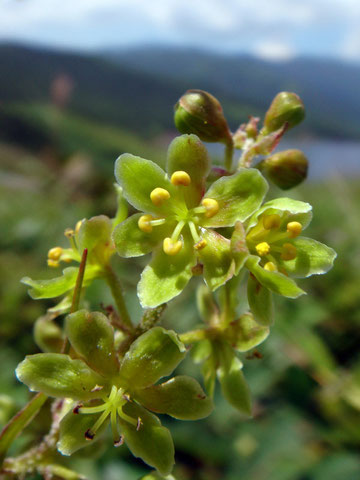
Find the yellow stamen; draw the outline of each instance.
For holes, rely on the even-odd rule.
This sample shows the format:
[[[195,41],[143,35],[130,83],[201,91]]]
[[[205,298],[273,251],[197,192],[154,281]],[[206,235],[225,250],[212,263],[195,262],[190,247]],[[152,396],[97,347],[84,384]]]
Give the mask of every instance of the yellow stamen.
[[[281,258],[286,261],[292,260],[296,258],[297,255],[297,251],[295,246],[289,243],[284,243],[283,245],[283,249],[281,254]]]
[[[174,241],[171,238],[167,237],[163,240],[163,251],[168,255],[172,256],[177,254],[182,248],[182,243],[180,240]]]
[[[48,259],[47,262],[48,266],[52,268],[56,268],[59,267],[59,262],[51,259]]]
[[[279,228],[281,221],[281,217],[277,214],[272,214],[263,217],[263,225],[266,230],[275,229]]]
[[[138,226],[140,230],[146,233],[148,233],[152,232],[153,227],[151,223],[151,219],[152,221],[153,219],[152,215],[147,214],[141,216],[138,221]]]
[[[58,261],[60,258],[62,254],[63,250],[61,247],[55,247],[51,249],[50,249],[48,253],[48,259],[55,261]]]
[[[78,234],[80,229],[83,222],[83,220],[79,220],[76,224],[75,229],[75,234]]]
[[[190,185],[191,181],[191,179],[188,173],[184,171],[177,171],[173,173],[171,177],[171,182],[173,185],[180,186],[178,185],[186,186]]]
[[[201,202],[202,205],[206,208],[206,212],[204,213],[205,217],[210,218],[217,214],[220,208],[218,202],[214,199],[208,198],[204,198]]]
[[[257,244],[255,248],[259,256],[265,256],[269,254],[270,252],[270,245],[266,242],[262,242],[258,244]]]
[[[268,262],[264,265],[264,269],[270,272],[277,272],[277,266],[272,262]]]
[[[66,230],[65,228],[64,234],[67,238],[71,239],[74,235],[75,233],[73,229],[69,228],[67,228]]]
[[[150,198],[152,202],[154,205],[159,206],[163,204],[164,202],[170,198],[170,194],[167,190],[163,188],[157,187],[150,193]]]
[[[207,241],[204,239],[202,239],[194,245],[194,247],[196,250],[200,250],[204,248],[207,244]]]
[[[295,221],[287,223],[287,231],[290,235],[291,238],[296,238],[301,233],[302,229],[302,225],[300,222]]]

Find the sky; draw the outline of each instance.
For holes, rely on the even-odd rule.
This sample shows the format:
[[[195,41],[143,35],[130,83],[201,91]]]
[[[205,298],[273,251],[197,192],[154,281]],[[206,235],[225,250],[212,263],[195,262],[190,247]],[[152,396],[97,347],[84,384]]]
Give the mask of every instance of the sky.
[[[188,46],[230,53],[247,53],[269,60],[287,60],[297,56],[318,56],[360,62],[360,0],[127,0],[0,0],[0,41],[14,41],[75,50],[89,50],[145,44],[172,46]]]

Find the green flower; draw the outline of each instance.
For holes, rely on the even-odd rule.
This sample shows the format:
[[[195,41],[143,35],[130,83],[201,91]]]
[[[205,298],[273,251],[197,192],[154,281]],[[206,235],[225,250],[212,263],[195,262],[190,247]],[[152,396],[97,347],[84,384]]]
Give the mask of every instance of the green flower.
[[[258,209],[267,190],[267,183],[256,169],[242,169],[233,175],[221,178],[211,185],[205,194],[205,181],[210,168],[210,164],[207,151],[196,135],[182,135],[174,140],[169,148],[167,162],[167,175],[156,163],[128,154],[121,155],[116,162],[115,173],[118,181],[123,189],[124,197],[137,209],[144,213],[135,214],[120,224],[116,229],[113,236],[118,253],[125,257],[134,257],[153,252],[153,259],[143,272],[138,287],[138,294],[143,307],[154,307],[171,299],[180,293],[193,275],[193,268],[198,264],[202,264],[205,281],[213,291],[222,285],[234,275],[236,265],[230,249],[230,241],[213,229],[232,226],[238,221],[244,221]]]
[[[100,313],[90,313],[82,310],[68,316],[66,320],[66,331],[74,352],[72,356],[54,353],[46,353],[27,356],[16,370],[17,377],[33,391],[40,391],[50,396],[72,399],[71,408],[61,421],[58,449],[63,455],[69,455],[98,438],[104,432],[106,425],[110,422],[115,446],[121,445],[124,441],[135,456],[141,457],[148,464],[156,468],[164,475],[170,474],[174,461],[174,449],[170,432],[162,426],[158,417],[151,412],[167,414],[179,419],[190,420],[202,418],[208,415],[213,409],[212,401],[205,394],[196,380],[186,376],[178,376],[157,385],[159,378],[169,375],[182,360],[186,353],[185,347],[174,332],[158,327],[154,328],[141,335],[133,344],[120,362],[114,347],[114,332],[106,317]]]
[[[271,292],[291,298],[295,298],[305,293],[295,282],[291,277],[298,278],[304,278],[312,275],[325,273],[332,267],[336,254],[334,250],[321,243],[314,240],[300,235],[310,222],[312,217],[312,207],[307,203],[286,198],[279,198],[266,203],[248,220],[245,235],[248,254],[245,264],[251,273],[248,283],[248,297],[249,305],[257,321],[266,325],[271,324],[273,317],[273,309]]]

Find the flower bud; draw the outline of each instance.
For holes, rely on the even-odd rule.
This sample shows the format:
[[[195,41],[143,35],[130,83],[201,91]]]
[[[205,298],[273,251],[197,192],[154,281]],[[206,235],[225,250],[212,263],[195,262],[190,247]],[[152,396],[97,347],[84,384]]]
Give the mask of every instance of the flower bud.
[[[304,153],[299,150],[294,149],[290,149],[275,154],[266,158],[259,166],[269,178],[272,182],[282,189],[286,190],[294,187],[301,183],[307,176],[308,168],[308,161]]]
[[[179,100],[175,106],[175,112],[174,119],[176,127],[180,133],[187,134],[196,134],[202,140],[208,142],[222,142],[226,143],[231,141],[231,134],[220,103],[216,98],[209,93],[201,90],[188,90]]]
[[[287,128],[292,128],[301,122],[305,116],[305,111],[304,106],[299,96],[291,92],[280,92],[275,96],[265,116],[264,125],[265,134],[272,132],[282,127],[287,122]]]

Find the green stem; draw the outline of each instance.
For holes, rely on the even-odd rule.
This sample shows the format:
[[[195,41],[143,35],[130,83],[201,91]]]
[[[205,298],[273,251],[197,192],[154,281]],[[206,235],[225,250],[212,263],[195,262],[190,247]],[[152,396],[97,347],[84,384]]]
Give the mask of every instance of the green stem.
[[[190,344],[198,342],[205,339],[206,337],[206,330],[204,329],[196,329],[198,330],[193,330],[179,335],[180,340],[184,343],[186,344]]]
[[[231,172],[232,168],[233,157],[234,145],[232,138],[231,137],[227,143],[226,142],[225,153],[225,169],[230,172]]]
[[[115,301],[123,324],[128,330],[133,331],[133,325],[125,303],[122,287],[118,278],[113,270],[109,264],[105,268],[105,278],[111,290],[113,297]]]
[[[31,421],[39,411],[47,399],[48,397],[42,393],[38,393],[22,408],[8,423],[1,432],[0,437],[0,465],[2,465],[4,459],[7,451],[12,443],[18,435]]]

